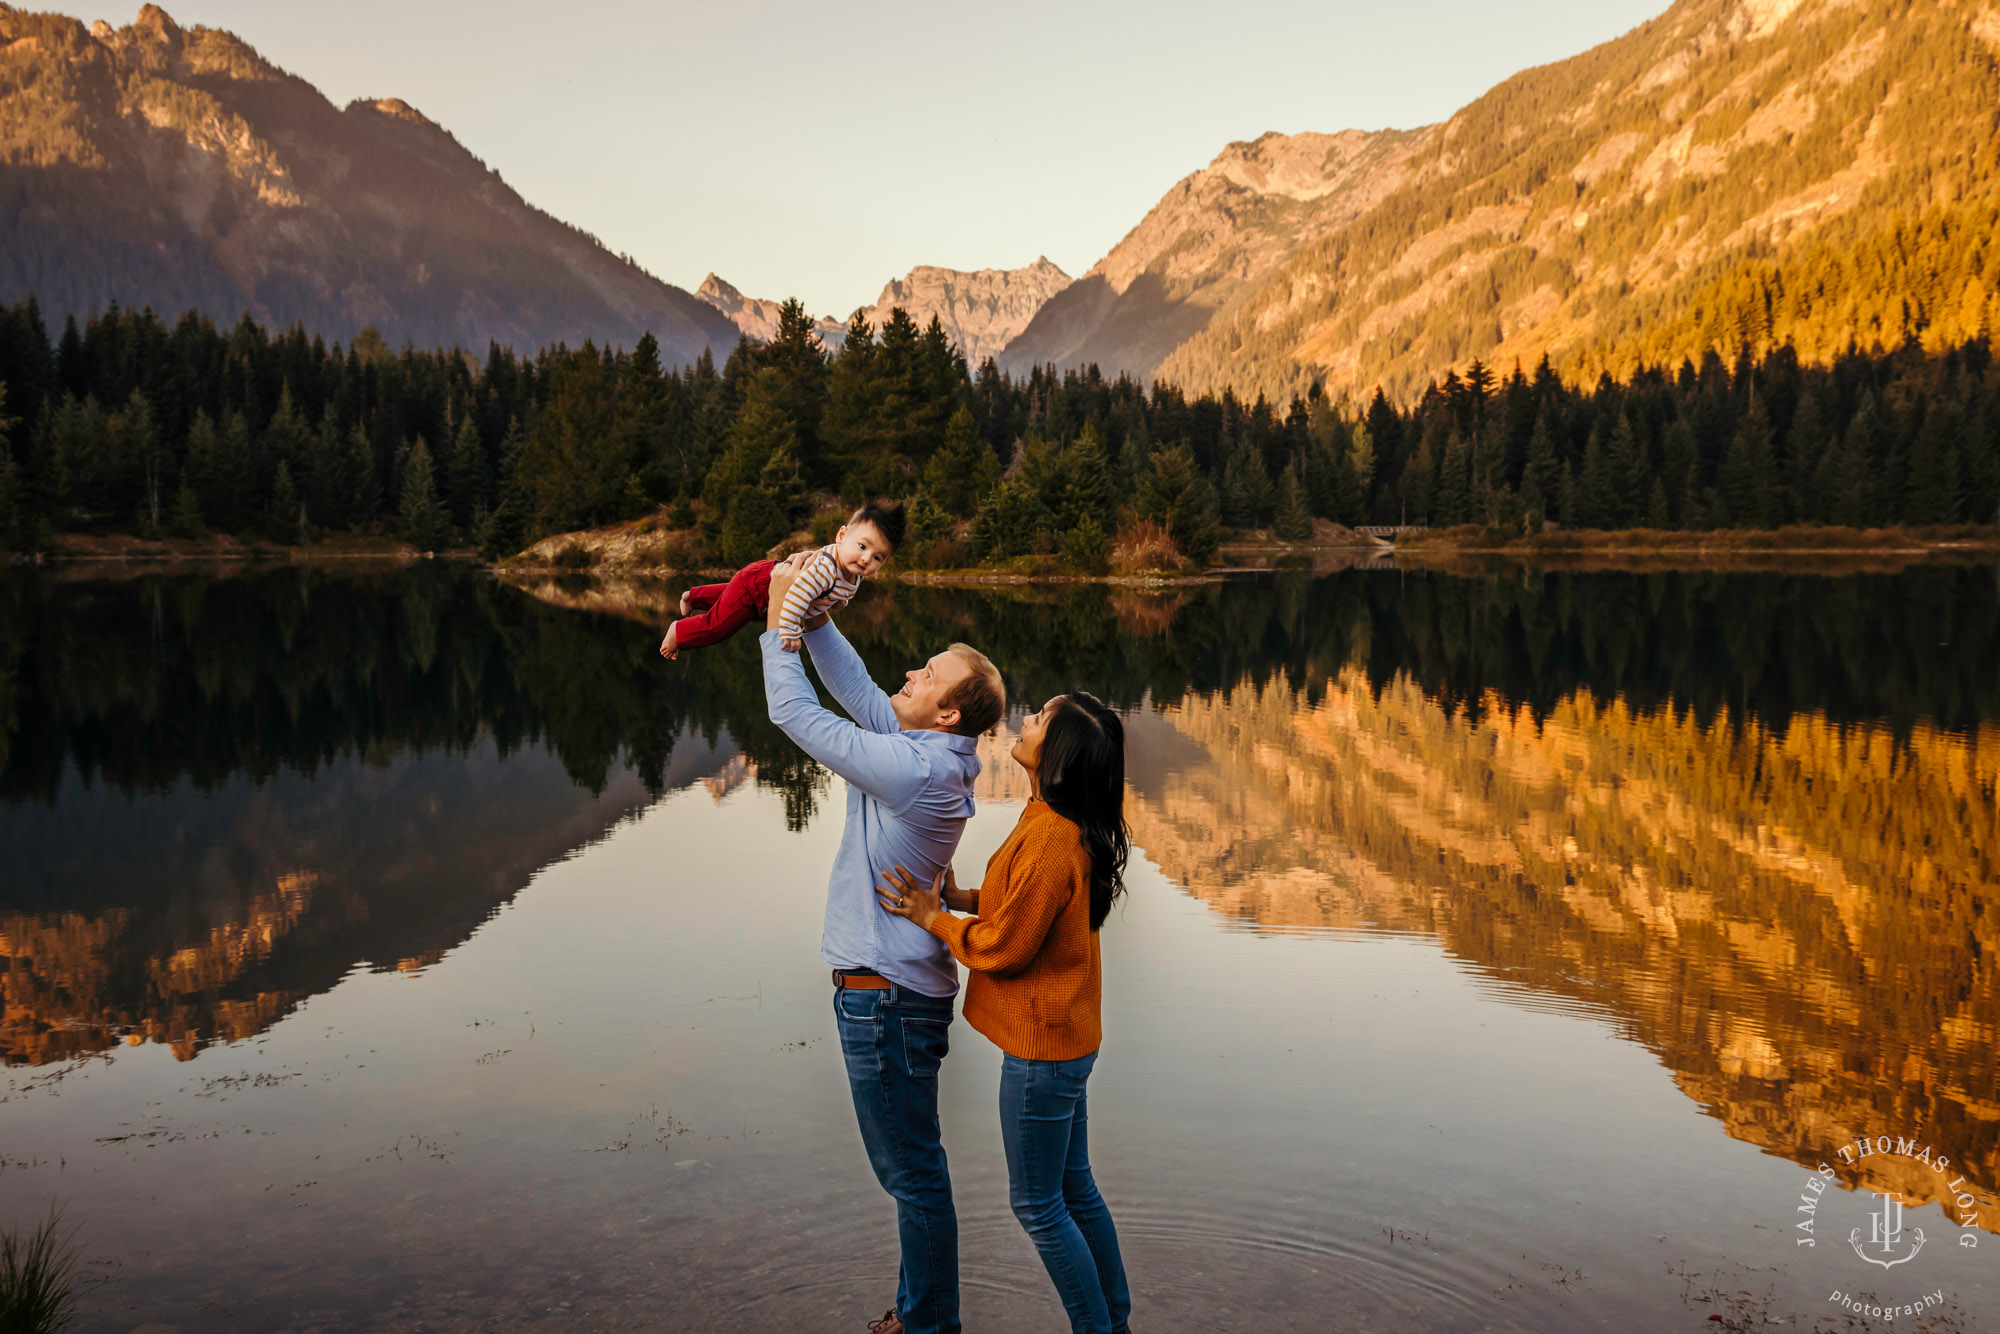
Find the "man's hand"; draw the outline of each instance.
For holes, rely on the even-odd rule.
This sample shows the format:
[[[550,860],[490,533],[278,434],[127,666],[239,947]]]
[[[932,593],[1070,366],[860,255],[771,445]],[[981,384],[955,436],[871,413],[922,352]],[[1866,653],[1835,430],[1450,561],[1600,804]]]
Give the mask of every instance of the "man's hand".
[[[776,629],[780,628],[780,616],[785,598],[802,565],[804,553],[796,553],[773,565],[768,593],[767,629]]]

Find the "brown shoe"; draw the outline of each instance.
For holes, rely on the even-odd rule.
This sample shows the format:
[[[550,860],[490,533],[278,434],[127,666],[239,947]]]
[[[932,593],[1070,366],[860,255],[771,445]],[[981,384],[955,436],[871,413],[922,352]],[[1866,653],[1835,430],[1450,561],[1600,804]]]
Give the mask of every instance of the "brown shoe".
[[[904,1326],[897,1311],[892,1307],[880,1319],[872,1321],[867,1326],[868,1334],[902,1334]]]

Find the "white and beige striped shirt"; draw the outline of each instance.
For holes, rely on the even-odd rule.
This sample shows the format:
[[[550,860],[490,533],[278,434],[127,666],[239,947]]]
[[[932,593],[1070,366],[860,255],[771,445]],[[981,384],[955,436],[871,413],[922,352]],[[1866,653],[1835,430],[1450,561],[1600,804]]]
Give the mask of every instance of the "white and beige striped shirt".
[[[842,569],[834,555],[835,547],[830,544],[812,553],[803,564],[790,586],[780,609],[779,630],[782,641],[789,646],[796,646],[801,640],[803,623],[819,614],[831,612],[847,605],[858,590],[861,580]]]

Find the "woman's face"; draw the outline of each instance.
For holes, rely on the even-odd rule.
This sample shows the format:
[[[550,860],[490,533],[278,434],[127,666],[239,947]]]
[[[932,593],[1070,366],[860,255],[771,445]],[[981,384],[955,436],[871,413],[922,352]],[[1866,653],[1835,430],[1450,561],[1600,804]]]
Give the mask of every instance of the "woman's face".
[[[1011,752],[1012,757],[1031,774],[1037,773],[1047,726],[1064,697],[1059,695],[1046,702],[1042,709],[1025,720]]]

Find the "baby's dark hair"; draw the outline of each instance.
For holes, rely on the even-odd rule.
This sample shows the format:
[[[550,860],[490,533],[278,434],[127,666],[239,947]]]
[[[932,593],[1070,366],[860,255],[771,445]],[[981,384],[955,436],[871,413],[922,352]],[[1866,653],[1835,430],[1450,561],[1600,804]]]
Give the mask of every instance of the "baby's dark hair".
[[[903,504],[877,500],[867,503],[854,511],[847,522],[849,526],[864,523],[872,524],[892,548],[898,548],[902,545],[906,529],[906,512]]]

